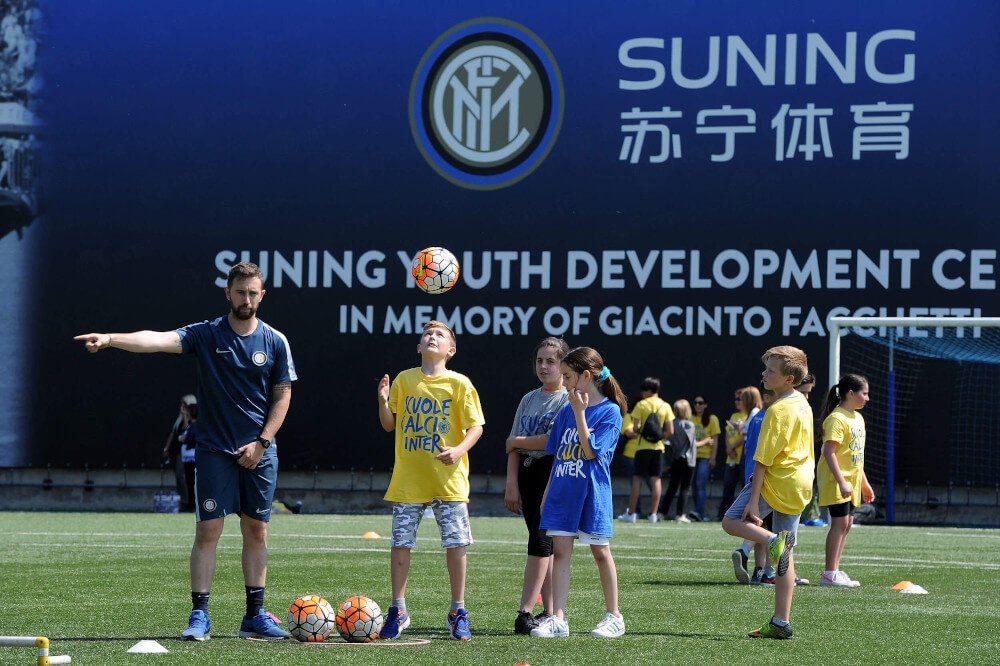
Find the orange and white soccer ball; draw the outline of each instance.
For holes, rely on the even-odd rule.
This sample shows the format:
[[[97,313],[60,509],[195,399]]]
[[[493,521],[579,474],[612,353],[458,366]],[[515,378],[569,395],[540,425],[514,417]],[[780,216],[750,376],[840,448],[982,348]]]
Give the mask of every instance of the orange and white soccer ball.
[[[433,294],[442,294],[454,287],[458,280],[460,271],[459,262],[453,253],[443,247],[428,247],[418,252],[413,259],[411,267],[411,273],[417,286],[426,293]]]
[[[304,642],[324,642],[330,634],[335,622],[335,613],[328,601],[318,595],[303,595],[291,603],[287,617],[288,631],[298,640]]]
[[[346,641],[354,643],[364,643],[373,641],[378,638],[383,625],[383,616],[380,608],[376,602],[367,597],[358,595],[349,597],[338,607],[336,614],[336,625],[340,634]]]

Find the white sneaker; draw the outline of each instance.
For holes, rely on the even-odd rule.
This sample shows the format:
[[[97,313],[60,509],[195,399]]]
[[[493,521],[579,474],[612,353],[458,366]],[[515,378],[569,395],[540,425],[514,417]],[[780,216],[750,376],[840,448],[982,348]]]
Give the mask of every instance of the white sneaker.
[[[623,617],[614,615],[609,612],[605,616],[592,631],[591,636],[599,638],[616,638],[625,634],[625,625]]]
[[[634,523],[637,521],[637,517],[635,513],[631,513],[627,509],[626,512],[618,516],[618,520],[622,522],[629,523]]]
[[[845,578],[849,582],[851,587],[860,587],[861,583],[860,582],[850,578],[846,573],[842,571],[837,572]]]
[[[569,636],[569,629],[568,622],[564,618],[560,618],[554,615],[550,615],[541,621],[538,626],[531,630],[530,635],[534,637],[545,638],[564,638]]]
[[[821,573],[820,586],[845,587],[854,587],[851,583],[851,581],[843,572],[837,571],[824,571]]]
[[[691,523],[691,520],[684,514],[682,514],[678,516],[677,515],[676,522],[684,524]]]
[[[650,513],[647,519],[649,523],[657,523],[660,519],[658,514],[656,513],[652,513],[651,515]]]

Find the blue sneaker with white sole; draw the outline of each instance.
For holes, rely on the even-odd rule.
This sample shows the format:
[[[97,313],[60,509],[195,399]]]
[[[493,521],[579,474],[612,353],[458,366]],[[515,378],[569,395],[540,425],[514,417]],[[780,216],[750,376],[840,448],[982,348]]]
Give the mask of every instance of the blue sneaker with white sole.
[[[410,624],[410,617],[408,613],[400,613],[397,606],[390,606],[384,620],[383,626],[379,636],[383,639],[396,639]]]
[[[471,640],[472,636],[469,623],[468,615],[466,609],[462,608],[448,613],[447,622],[452,638],[456,640],[466,641]]]
[[[210,639],[210,622],[207,612],[200,610],[193,610],[190,615],[188,628],[181,633],[181,640],[204,641]]]
[[[244,616],[240,628],[239,634],[241,638],[245,638],[265,640],[280,640],[290,637],[290,633],[280,628],[273,618],[275,617],[262,608],[252,617]]]

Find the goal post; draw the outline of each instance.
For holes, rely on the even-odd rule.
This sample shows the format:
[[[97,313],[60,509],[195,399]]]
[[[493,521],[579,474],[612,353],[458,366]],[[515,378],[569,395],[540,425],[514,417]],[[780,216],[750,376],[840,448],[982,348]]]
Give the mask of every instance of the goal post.
[[[23,647],[32,647],[36,648],[37,654],[37,664],[40,666],[47,666],[51,664],[58,664],[71,663],[71,657],[67,655],[61,655],[57,656],[49,654],[50,641],[47,637],[39,636],[0,636],[0,646]]]
[[[852,372],[866,376],[873,382],[871,406],[879,410],[872,415],[877,437],[883,438],[884,456],[878,459],[884,490],[887,523],[896,523],[897,447],[900,428],[913,413],[919,414],[937,406],[928,396],[939,387],[930,379],[920,377],[929,374],[921,365],[926,361],[956,365],[953,374],[963,396],[978,391],[972,398],[973,406],[953,404],[962,397],[940,396],[942,412],[949,414],[954,425],[948,428],[945,442],[939,442],[951,460],[951,448],[970,449],[971,464],[953,465],[947,483],[949,489],[957,482],[973,483],[963,471],[989,462],[998,441],[998,419],[988,400],[993,384],[1000,384],[1000,317],[863,317],[837,316],[829,318],[829,387],[836,384],[843,373]],[[867,351],[854,351],[849,362],[845,362],[842,341],[853,339],[859,345],[867,345]],[[984,474],[976,475],[976,482],[983,485],[997,484],[995,465],[990,479]],[[975,461],[977,453],[985,454],[986,460]],[[975,399],[986,396],[976,410]],[[869,447],[871,439],[866,444],[866,473]]]

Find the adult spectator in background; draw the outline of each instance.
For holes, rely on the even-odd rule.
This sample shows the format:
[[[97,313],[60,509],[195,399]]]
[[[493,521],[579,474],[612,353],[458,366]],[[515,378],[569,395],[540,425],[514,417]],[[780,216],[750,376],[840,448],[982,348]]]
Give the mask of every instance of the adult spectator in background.
[[[180,433],[178,437],[181,444],[180,455],[180,461],[183,467],[188,502],[184,507],[185,512],[195,511],[197,497],[195,486],[197,427],[198,408],[197,404],[193,404],[188,407],[189,421],[187,425]]]
[[[701,395],[697,395],[693,401],[694,413],[690,420],[695,424],[696,438],[696,462],[693,483],[694,508],[699,520],[707,520],[706,503],[709,477],[715,465],[718,446],[718,437],[721,433],[720,425],[717,417],[711,413],[707,400]]]
[[[190,424],[196,419],[197,399],[194,394],[187,394],[181,397],[179,412],[168,436],[163,451],[163,456],[175,472],[176,491],[181,500],[181,507],[183,511],[194,511],[194,462],[192,458],[189,476],[182,454],[183,444],[180,439],[181,433],[189,429]],[[193,405],[195,412],[193,416],[191,409]]]
[[[195,540],[191,555],[192,610],[188,627],[180,636],[185,640],[204,641],[211,636],[207,610],[211,585],[216,567],[216,553],[226,515],[239,514],[243,541],[242,562],[246,591],[246,612],[239,630],[240,637],[270,640],[289,637],[263,608],[267,563],[267,530],[276,483],[278,463],[274,438],[283,423],[291,401],[291,382],[297,378],[286,336],[258,319],[257,310],[264,296],[263,275],[256,265],[245,261],[231,267],[224,292],[231,312],[214,320],[191,324],[172,331],[141,331],[130,333],[90,333],[76,336],[91,354],[112,347],[135,353],[195,353],[198,364],[198,399],[201,409],[196,454],[198,474]]]

